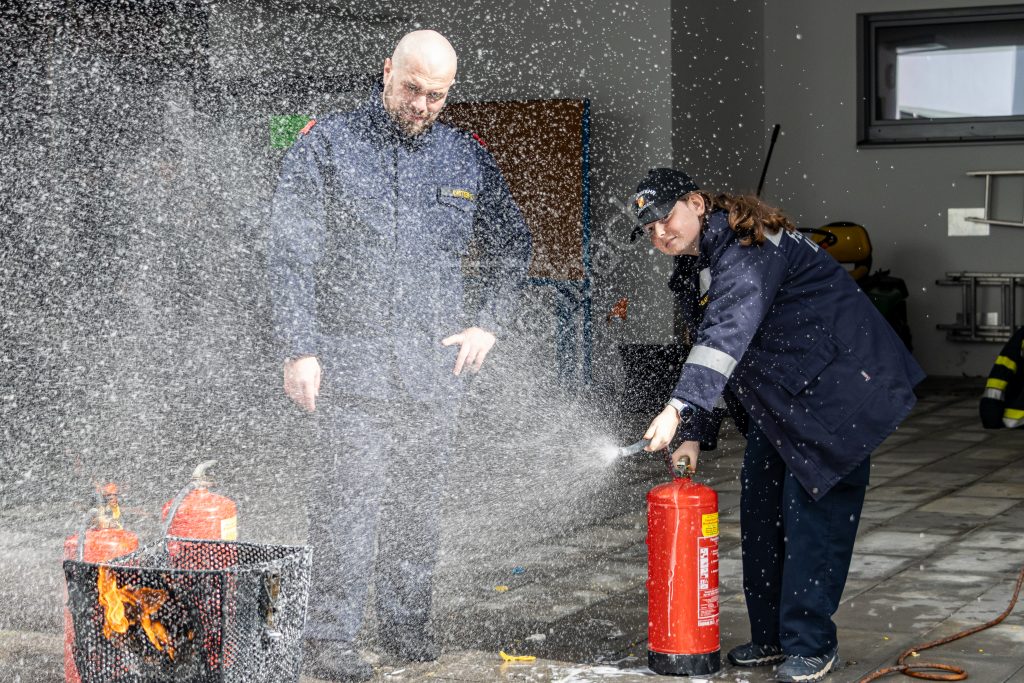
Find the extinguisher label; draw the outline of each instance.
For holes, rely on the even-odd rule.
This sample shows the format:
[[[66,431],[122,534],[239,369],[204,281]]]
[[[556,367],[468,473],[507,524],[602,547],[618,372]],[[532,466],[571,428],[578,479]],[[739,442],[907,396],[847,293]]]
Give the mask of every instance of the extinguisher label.
[[[717,625],[718,621],[719,609],[719,570],[718,541],[717,537],[703,537],[698,539],[697,614],[698,627]],[[717,512],[715,516],[717,526]]]
[[[231,516],[233,517],[223,519],[221,522],[221,540],[232,541],[237,541],[237,516]]]
[[[717,537],[719,534],[719,516],[718,512],[707,514],[702,514],[702,535],[706,537]]]

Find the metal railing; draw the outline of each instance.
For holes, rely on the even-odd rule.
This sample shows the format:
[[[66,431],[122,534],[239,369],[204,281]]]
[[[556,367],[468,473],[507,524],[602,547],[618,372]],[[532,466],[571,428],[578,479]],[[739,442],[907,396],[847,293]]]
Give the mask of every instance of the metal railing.
[[[954,341],[1007,342],[1021,323],[1017,314],[1018,288],[1024,287],[1024,273],[947,272],[945,279],[936,280],[937,285],[958,286],[962,288],[962,309],[954,323],[936,325],[938,329],[945,330],[947,339]],[[999,309],[993,319],[988,319],[988,312],[985,318],[979,319],[978,308],[978,293],[984,288],[999,288]]]

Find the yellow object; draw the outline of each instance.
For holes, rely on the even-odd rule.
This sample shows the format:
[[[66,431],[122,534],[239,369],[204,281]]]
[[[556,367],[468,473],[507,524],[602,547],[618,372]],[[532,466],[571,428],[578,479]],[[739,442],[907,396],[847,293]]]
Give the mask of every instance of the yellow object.
[[[500,651],[499,653],[502,659],[506,662],[532,662],[536,660],[536,656],[529,655],[519,656],[508,655],[504,651]]]
[[[713,513],[702,515],[702,533],[704,537],[715,537],[719,535],[719,516],[717,512]]]
[[[506,585],[498,585],[500,586],[495,586],[494,590],[498,592],[505,592],[509,590],[509,587]]]
[[[855,281],[859,281],[870,273],[872,262],[872,247],[870,239],[865,228],[855,223],[839,221],[822,226],[818,230],[833,234],[837,239],[836,243],[825,247],[827,252],[834,258],[845,266],[851,276]],[[820,244],[827,240],[821,234],[812,232],[809,237]]]

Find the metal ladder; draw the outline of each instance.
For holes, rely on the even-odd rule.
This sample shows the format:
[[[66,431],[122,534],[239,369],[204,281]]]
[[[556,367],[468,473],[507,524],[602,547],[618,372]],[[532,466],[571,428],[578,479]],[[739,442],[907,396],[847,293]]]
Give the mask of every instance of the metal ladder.
[[[962,290],[962,310],[954,324],[938,324],[936,328],[946,331],[946,338],[952,341],[1007,342],[1019,325],[1017,313],[1017,288],[1024,287],[1024,273],[946,272],[946,279],[935,281],[939,285],[960,286]],[[988,287],[999,287],[999,319],[996,323],[979,322],[977,309],[979,289]]]
[[[982,218],[972,217],[965,218],[966,221],[976,223],[1009,227],[1020,227],[1024,228],[1024,211],[1022,211],[1022,218],[1020,222],[1009,221],[993,218],[990,214],[992,201],[992,193],[995,183],[994,178],[998,177],[1013,176],[1024,176],[1024,171],[971,171],[966,174],[971,177],[985,177],[985,196],[984,215]]]

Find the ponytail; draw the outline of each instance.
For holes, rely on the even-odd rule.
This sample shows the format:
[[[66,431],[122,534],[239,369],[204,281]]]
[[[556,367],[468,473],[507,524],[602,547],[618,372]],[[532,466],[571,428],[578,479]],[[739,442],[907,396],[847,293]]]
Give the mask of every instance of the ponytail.
[[[797,229],[794,225],[780,210],[765,203],[754,195],[736,195],[725,193],[718,194],[712,201],[709,195],[701,192],[706,207],[710,207],[710,210],[705,210],[704,217],[705,222],[711,211],[717,209],[726,211],[730,228],[737,233],[739,242],[745,246],[762,245],[766,238],[766,234],[775,234],[783,230],[791,232]]]

